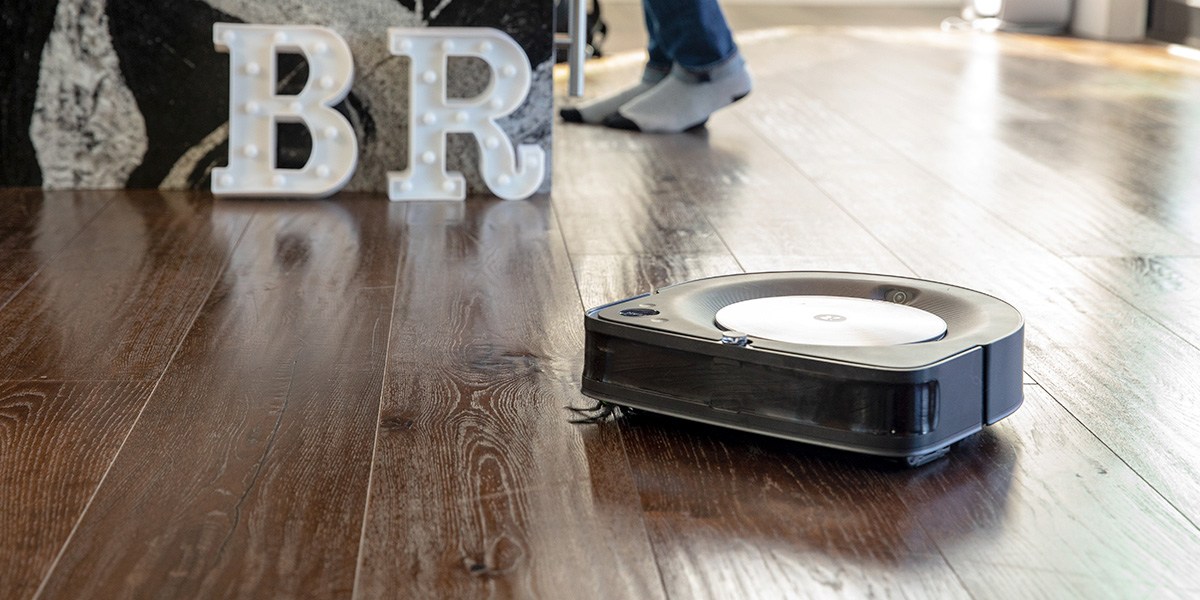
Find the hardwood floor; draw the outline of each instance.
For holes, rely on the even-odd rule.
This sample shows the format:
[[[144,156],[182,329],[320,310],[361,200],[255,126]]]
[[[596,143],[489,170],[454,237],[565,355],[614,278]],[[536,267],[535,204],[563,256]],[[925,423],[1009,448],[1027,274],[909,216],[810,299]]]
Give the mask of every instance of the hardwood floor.
[[[835,11],[730,9],[756,80],[756,92],[693,134],[658,136],[562,124],[556,129],[553,195],[518,202],[390,203],[380,196],[342,194],[329,201],[217,201],[201,193],[0,191],[0,598],[364,598],[1095,597],[1200,596],[1200,453],[1200,204],[1200,66],[1153,46],[937,31],[933,12],[876,11],[858,24]],[[840,452],[646,415],[589,425],[570,424],[564,405],[582,405],[583,309],[676,282],[718,274],[783,269],[875,271],[956,282],[1008,299],[1026,315],[1025,405],[1011,417],[960,444],[943,460],[910,471]],[[632,38],[589,67],[589,94],[603,94],[635,79],[639,61]],[[637,22],[628,5],[612,11],[618,22]]]

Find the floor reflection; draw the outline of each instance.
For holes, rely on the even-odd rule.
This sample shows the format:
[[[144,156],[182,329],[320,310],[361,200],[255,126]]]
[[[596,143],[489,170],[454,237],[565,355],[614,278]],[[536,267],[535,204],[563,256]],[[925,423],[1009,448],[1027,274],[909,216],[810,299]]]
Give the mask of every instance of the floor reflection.
[[[356,276],[361,262],[360,215],[354,215],[348,206],[336,202],[295,200],[286,202],[217,200],[213,205],[213,220],[240,217],[254,217],[241,242],[244,247],[233,253],[229,271],[236,274],[252,274],[258,278],[268,274],[287,275],[288,285],[299,291],[307,287],[345,289]]]
[[[913,470],[885,460],[641,413],[619,424],[625,431],[635,480],[640,490],[644,510],[664,516],[672,531],[659,534],[689,541],[697,536],[717,545],[740,543],[801,559],[814,555],[884,564],[939,562],[938,547],[1002,526],[1018,454],[1005,437],[986,431],[959,444],[947,458]],[[663,455],[664,450],[690,448],[688,455]],[[719,532],[711,530],[709,522],[726,522]],[[937,539],[931,537],[930,528],[936,525]]]
[[[139,379],[156,377],[206,294],[247,219],[209,219],[210,201],[185,193],[130,192],[88,192],[86,201],[57,201],[63,194],[47,195],[55,200],[51,209],[39,211],[35,235],[30,245],[38,273],[6,309],[20,314],[21,325],[10,337],[9,359],[0,371],[0,377],[18,379],[37,377],[53,379]],[[95,202],[104,207],[97,212]]]
[[[531,361],[537,361],[540,369],[560,364],[573,353],[573,337],[552,334],[576,323],[577,296],[574,290],[562,287],[560,277],[570,269],[563,253],[550,245],[560,243],[547,197],[540,197],[520,202],[475,199],[467,203],[414,203],[408,217],[409,233],[404,248],[405,259],[401,267],[396,331],[401,345],[428,348],[427,358],[432,361],[440,352],[467,359],[482,386],[492,384],[486,378],[504,374],[505,370],[527,368]],[[575,301],[575,305],[559,301],[565,297]],[[431,306],[426,298],[438,299]]]

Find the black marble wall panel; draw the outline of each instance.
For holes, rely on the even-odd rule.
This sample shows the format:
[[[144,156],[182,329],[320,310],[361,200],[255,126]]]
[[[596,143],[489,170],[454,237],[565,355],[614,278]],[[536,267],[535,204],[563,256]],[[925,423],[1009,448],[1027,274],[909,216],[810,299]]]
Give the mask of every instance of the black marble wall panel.
[[[4,0],[0,10],[0,168],[0,185],[63,188],[158,187],[171,189],[208,188],[212,168],[226,164],[229,58],[212,47],[212,25],[217,22],[316,24],[331,27],[347,40],[355,56],[356,79],[350,96],[337,107],[354,125],[359,139],[359,167],[346,189],[383,192],[388,171],[399,171],[407,164],[408,60],[387,54],[386,27],[493,27],[511,34],[527,53],[535,76],[526,104],[500,123],[516,143],[540,144],[551,157],[552,71],[552,0],[206,0]],[[466,174],[470,193],[486,193],[477,169],[478,155],[474,139],[458,134],[449,136],[449,166]],[[454,59],[448,76],[450,96],[469,96],[485,88],[489,70],[471,59]],[[304,127],[281,128],[279,162],[282,167],[302,165],[310,142]],[[281,92],[297,91],[307,77],[305,62],[284,56],[280,59]],[[548,190],[550,165],[543,188]]]

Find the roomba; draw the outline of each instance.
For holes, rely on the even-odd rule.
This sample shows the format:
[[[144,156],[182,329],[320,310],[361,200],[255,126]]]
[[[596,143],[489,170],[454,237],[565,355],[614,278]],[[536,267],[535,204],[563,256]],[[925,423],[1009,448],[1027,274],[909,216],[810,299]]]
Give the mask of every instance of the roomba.
[[[589,310],[585,316],[586,351],[581,390],[607,408],[631,408],[839,449],[899,459],[914,467],[944,455],[952,444],[1013,413],[1022,403],[1023,318],[1014,307],[990,295],[947,284],[894,276],[828,272],[781,272],[731,275],[686,282]]]

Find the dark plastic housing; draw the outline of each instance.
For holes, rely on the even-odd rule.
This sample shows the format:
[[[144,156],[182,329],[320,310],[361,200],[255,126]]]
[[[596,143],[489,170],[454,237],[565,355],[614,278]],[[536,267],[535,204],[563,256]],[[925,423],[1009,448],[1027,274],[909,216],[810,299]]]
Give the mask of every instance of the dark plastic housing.
[[[991,296],[945,284],[891,276],[816,272],[791,272],[736,275],[692,281],[588,311],[584,322],[587,334],[583,393],[611,403],[780,437],[870,454],[910,459],[942,452],[951,444],[1012,413],[1022,403],[1022,317],[1013,307]],[[825,295],[880,299],[903,303],[937,314],[947,322],[947,336],[935,341],[897,346],[859,347],[800,345],[750,337],[748,345],[731,344],[713,318],[718,309],[734,302],[777,295]]]

